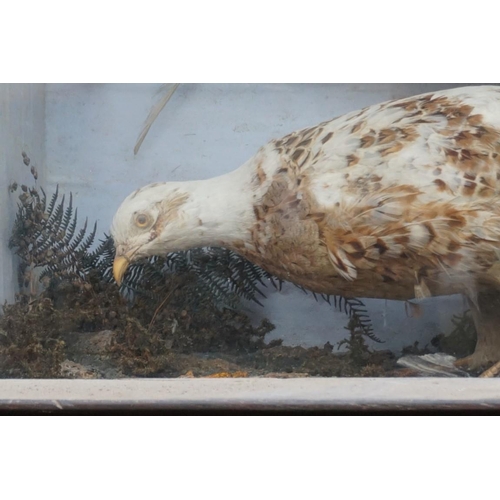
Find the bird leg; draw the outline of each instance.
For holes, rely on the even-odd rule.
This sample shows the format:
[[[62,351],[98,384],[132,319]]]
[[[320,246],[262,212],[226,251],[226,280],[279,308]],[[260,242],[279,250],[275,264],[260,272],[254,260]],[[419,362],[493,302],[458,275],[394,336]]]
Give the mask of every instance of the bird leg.
[[[492,378],[497,376],[500,372],[500,361],[496,363],[491,367],[490,368],[479,375],[479,378]]]
[[[473,354],[456,362],[455,366],[472,370],[478,370],[492,364],[499,364],[498,368],[488,370],[481,376],[495,376],[500,370],[500,293],[494,289],[489,291],[479,292],[477,296],[477,301],[468,300],[474,322],[477,332],[477,341],[475,350]]]

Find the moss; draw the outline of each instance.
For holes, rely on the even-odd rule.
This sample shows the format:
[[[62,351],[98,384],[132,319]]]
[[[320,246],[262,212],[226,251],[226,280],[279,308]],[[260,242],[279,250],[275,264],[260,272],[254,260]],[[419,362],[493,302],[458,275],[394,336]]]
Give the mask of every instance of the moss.
[[[345,343],[348,352],[338,353],[329,342],[322,348],[310,348],[283,346],[280,341],[265,344],[265,336],[274,326],[266,319],[256,328],[242,312],[226,309],[221,310],[206,303],[190,307],[185,306],[191,289],[177,276],[169,286],[171,290],[167,300],[161,297],[155,302],[140,300],[130,304],[120,295],[116,286],[100,282],[84,283],[62,283],[47,290],[35,299],[22,298],[16,304],[5,306],[5,314],[0,320],[0,354],[2,361],[0,375],[4,377],[115,377],[133,376],[144,377],[215,376],[299,376],[382,376],[395,367],[393,356],[386,352],[372,352],[367,349],[358,330],[351,324],[351,337]]]
[[[0,374],[4,377],[54,378],[61,375],[61,364],[64,359],[64,343],[59,337],[59,327],[62,317],[61,313],[55,310],[50,299],[45,298],[31,302],[25,300],[21,303],[4,306],[4,315],[0,317]]]
[[[0,317],[0,377],[57,377],[64,376],[60,365],[65,361],[89,363],[104,376],[180,376],[187,370],[182,361],[191,353],[212,353],[236,355],[254,352],[265,347],[264,336],[275,327],[265,319],[259,327],[252,326],[249,318],[243,313],[227,309],[221,310],[207,302],[190,308],[185,305],[191,301],[191,288],[179,276],[171,278],[169,300],[161,299],[155,301],[140,299],[132,303],[123,298],[115,285],[98,281],[86,282],[60,282],[50,287],[35,299],[22,295],[16,303],[4,307],[4,315]],[[100,346],[95,345],[96,336],[110,336],[110,341],[103,341]],[[91,350],[85,339],[91,338],[95,341]],[[207,368],[212,373],[213,367]]]

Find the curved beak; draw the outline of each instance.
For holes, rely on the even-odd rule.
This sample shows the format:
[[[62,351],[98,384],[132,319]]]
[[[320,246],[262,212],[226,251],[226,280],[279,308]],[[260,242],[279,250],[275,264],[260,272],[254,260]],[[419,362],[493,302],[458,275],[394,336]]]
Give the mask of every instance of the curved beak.
[[[120,286],[123,280],[123,277],[130,263],[130,259],[123,255],[115,257],[113,265],[113,275],[116,282]]]

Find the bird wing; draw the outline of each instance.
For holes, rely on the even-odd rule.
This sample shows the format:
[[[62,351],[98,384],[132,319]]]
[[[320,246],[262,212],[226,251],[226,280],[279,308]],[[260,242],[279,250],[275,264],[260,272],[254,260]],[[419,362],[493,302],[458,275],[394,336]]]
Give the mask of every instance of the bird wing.
[[[377,276],[386,283],[411,282],[415,295],[447,291],[468,273],[485,274],[498,259],[500,235],[500,203],[497,178],[500,171],[500,89],[496,87],[474,87],[413,97],[370,107],[272,141],[256,158],[256,182],[262,184],[265,194],[256,205],[257,223],[254,240],[264,251],[279,258],[291,277],[308,270],[312,281],[333,280],[325,268],[325,260],[347,283],[372,279],[372,292],[376,293]],[[269,235],[284,235],[280,242]]]

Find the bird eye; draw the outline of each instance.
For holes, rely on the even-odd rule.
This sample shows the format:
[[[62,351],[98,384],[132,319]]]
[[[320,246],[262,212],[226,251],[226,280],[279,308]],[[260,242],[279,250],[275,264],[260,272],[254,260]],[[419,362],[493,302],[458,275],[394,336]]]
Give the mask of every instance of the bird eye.
[[[143,228],[147,226],[149,222],[149,218],[144,214],[137,214],[135,218],[135,222],[138,227]]]

